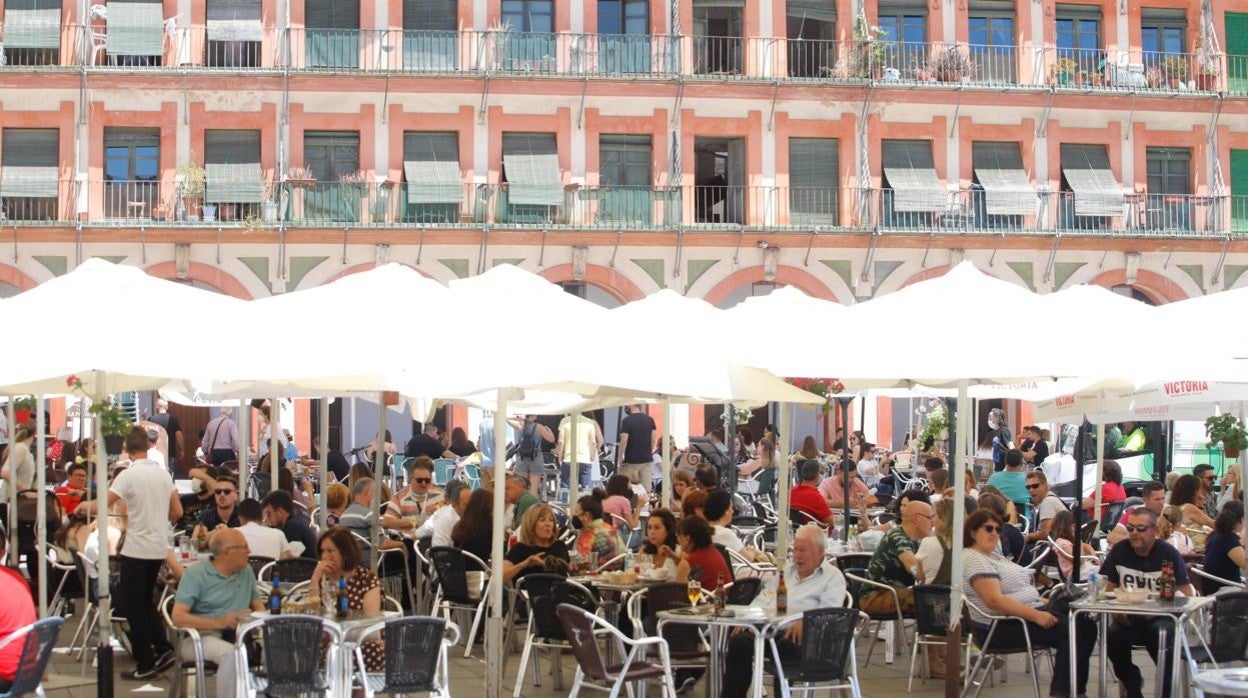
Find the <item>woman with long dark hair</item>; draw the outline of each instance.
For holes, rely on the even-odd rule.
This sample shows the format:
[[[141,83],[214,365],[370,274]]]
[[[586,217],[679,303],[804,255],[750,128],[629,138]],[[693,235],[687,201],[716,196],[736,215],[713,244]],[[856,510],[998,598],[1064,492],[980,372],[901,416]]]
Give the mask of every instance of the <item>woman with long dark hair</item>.
[[[488,562],[492,551],[492,524],[493,502],[492,493],[484,488],[473,491],[458,522],[453,527],[451,535],[453,546],[473,554],[482,560]]]
[[[1245,511],[1243,501],[1231,500],[1224,504],[1215,520],[1214,532],[1207,538],[1205,550],[1204,569],[1208,574],[1231,581],[1242,584],[1242,570],[1248,566],[1240,534],[1244,521]],[[1200,577],[1201,595],[1209,596],[1228,585]]]
[[[452,430],[449,450],[457,456],[461,458],[471,455],[477,451],[476,445],[468,439],[465,430],[461,427],[456,427]]]
[[[646,535],[639,549],[642,554],[652,556],[652,565],[655,572],[662,571],[669,579],[675,575],[677,562],[679,558],[679,547],[677,539],[677,519],[671,511],[660,508],[652,511],[647,521]]]

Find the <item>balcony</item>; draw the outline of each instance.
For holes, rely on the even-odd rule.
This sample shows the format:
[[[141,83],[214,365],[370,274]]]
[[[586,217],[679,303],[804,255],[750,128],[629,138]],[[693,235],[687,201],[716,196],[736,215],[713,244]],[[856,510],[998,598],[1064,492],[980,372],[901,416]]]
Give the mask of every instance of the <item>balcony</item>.
[[[1119,203],[1100,201],[1084,210],[1069,191],[1015,194],[1002,209],[1002,200],[976,186],[943,194],[935,199],[900,198],[895,191],[837,187],[657,186],[565,186],[558,204],[513,203],[508,184],[304,183],[259,187],[272,199],[227,202],[233,192],[256,192],[256,186],[189,187],[184,181],[89,181],[84,188],[71,181],[60,181],[56,198],[0,197],[0,221],[7,225],[63,225],[79,222],[100,226],[163,226],[302,227],[563,229],[612,231],[625,230],[781,231],[878,232],[885,234],[1018,235],[1052,235],[1191,238],[1248,235],[1248,196],[1126,194]]]

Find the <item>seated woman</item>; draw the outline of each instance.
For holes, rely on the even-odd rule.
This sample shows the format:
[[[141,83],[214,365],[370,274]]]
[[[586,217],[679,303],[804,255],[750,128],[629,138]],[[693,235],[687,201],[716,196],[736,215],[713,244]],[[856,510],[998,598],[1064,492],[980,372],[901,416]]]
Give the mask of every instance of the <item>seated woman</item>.
[[[1063,554],[1057,554],[1058,563],[1063,579],[1070,579],[1073,571],[1073,560],[1071,539],[1077,537],[1074,515],[1068,510],[1063,509],[1055,514],[1051,522],[1049,535]],[[1086,580],[1092,572],[1098,572],[1098,564],[1090,559],[1086,564],[1081,564],[1081,579]],[[1080,541],[1080,556],[1095,556],[1095,551],[1090,544]]]
[[[504,561],[504,582],[512,582],[532,572],[542,572],[566,574],[568,569],[569,552],[564,542],[556,537],[557,524],[553,511],[549,505],[543,503],[530,506],[523,516],[517,534],[517,543],[510,548]]]
[[[1214,522],[1204,510],[1206,494],[1199,482],[1193,475],[1187,474],[1178,478],[1170,495],[1168,505],[1179,507],[1182,513],[1182,519],[1177,527],[1181,529],[1192,538],[1195,552],[1203,552],[1207,534],[1214,528]]]
[[[603,519],[603,492],[596,489],[593,494],[582,496],[576,501],[571,514],[570,525],[579,532],[574,543],[574,551],[580,562],[587,565],[592,562],[591,555],[597,554],[597,565],[600,567],[626,550],[624,543],[613,526]],[[619,569],[623,565],[616,563],[612,568]]]
[[[647,522],[646,538],[639,548],[640,553],[651,556],[652,571],[651,575],[656,576],[660,574],[669,579],[675,578],[677,566],[680,557],[677,536],[677,519],[671,511],[659,508],[652,511]]]
[[[754,457],[738,467],[738,474],[742,479],[757,473],[758,491],[760,495],[771,493],[774,486],[776,469],[774,444],[768,438],[763,438],[758,442]]]
[[[342,514],[350,503],[350,491],[346,486],[341,483],[331,483],[326,491],[327,526],[336,526]]]
[[[492,528],[493,496],[490,491],[483,488],[473,491],[458,521],[453,528],[451,535],[452,543],[455,547],[470,553],[488,563],[492,552]]]
[[[1120,465],[1116,461],[1108,460],[1103,463],[1103,480],[1101,494],[1102,503],[1100,512],[1094,515],[1095,496],[1091,495],[1083,498],[1082,506],[1089,519],[1103,521],[1111,504],[1124,502],[1126,498],[1126,492],[1122,484],[1122,473]]]
[[[671,507],[673,511],[681,511],[682,500],[687,491],[693,489],[694,479],[692,474],[686,471],[674,470],[672,473],[672,488]]]
[[[819,450],[814,436],[808,435],[804,439],[801,449],[790,456],[790,463],[795,464],[804,460],[819,460],[823,459],[827,456]]]
[[[965,526],[965,546],[963,552],[963,590],[971,604],[969,608],[975,636],[986,638],[991,621],[984,613],[1020,618],[1026,621],[1026,631],[1033,647],[1049,647],[1056,650],[1049,696],[1069,696],[1069,664],[1075,662],[1077,695],[1085,695],[1088,678],[1089,659],[1096,637],[1096,627],[1091,620],[1081,617],[1076,628],[1076,648],[1069,647],[1067,624],[1070,619],[1063,613],[1059,616],[1047,611],[1033,582],[1031,571],[999,555],[996,551],[1001,530],[1005,525],[996,513],[981,508],[968,517]],[[998,623],[989,647],[1019,647],[1024,645],[1023,627],[1017,622]]]
[[[1219,511],[1225,502],[1233,499],[1243,501],[1240,472],[1240,466],[1236,464],[1228,466],[1221,479],[1220,488],[1218,495],[1218,505]]]
[[[1237,500],[1231,500],[1223,505],[1215,521],[1214,532],[1208,537],[1205,548],[1204,569],[1208,574],[1242,584],[1242,570],[1248,565],[1240,533],[1244,520],[1244,504]],[[1208,596],[1227,585],[1201,577],[1200,582],[1202,595]]]
[[[382,591],[379,579],[366,565],[362,564],[363,554],[358,542],[347,529],[335,526],[322,533],[317,544],[319,553],[317,566],[313,570],[309,586],[312,595],[321,590],[323,584],[330,585],[336,590],[341,580],[345,580],[349,609],[374,616],[381,613]],[[368,641],[361,646],[368,671],[381,671],[384,667],[384,652],[382,644],[376,641]]]
[[[1183,555],[1189,555],[1195,553],[1193,539],[1185,533],[1181,526],[1182,512],[1179,507],[1168,506],[1163,509],[1162,515],[1157,518],[1157,535],[1158,539],[1166,541]]]
[[[607,481],[602,504],[604,514],[612,515],[609,521],[618,528],[632,528],[638,525],[638,516],[633,505],[634,495],[628,475],[614,474]],[[622,535],[627,535],[627,531],[621,531]],[[617,515],[624,522],[616,520]],[[623,526],[623,522],[627,523],[627,527]]]
[[[1006,522],[1006,527],[1000,532],[998,552],[1004,557],[1011,560],[1017,560],[1024,550],[1025,538],[1019,529],[1008,522],[1007,507],[1012,504],[994,488],[989,492],[987,486],[979,498],[978,505],[981,509],[987,509]]]
[[[680,522],[677,529],[677,538],[680,548],[684,552],[680,562],[677,566],[675,581],[679,583],[686,583],[695,578],[705,590],[715,591],[722,585],[733,581],[734,576],[724,556],[712,541],[712,531],[710,525],[704,518],[697,516],[686,516]]]
[[[952,556],[948,553],[952,544],[954,497],[946,497],[935,503],[933,507],[935,514],[933,533],[922,540],[916,555],[926,578],[921,582],[925,584],[951,585],[951,564]]]

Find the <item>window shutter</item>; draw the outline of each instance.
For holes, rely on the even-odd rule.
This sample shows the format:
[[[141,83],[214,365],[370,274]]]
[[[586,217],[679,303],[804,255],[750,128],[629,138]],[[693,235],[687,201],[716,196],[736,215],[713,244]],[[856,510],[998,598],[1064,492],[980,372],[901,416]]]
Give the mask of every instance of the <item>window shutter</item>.
[[[61,0],[7,0],[4,11],[3,44],[4,48],[60,48],[61,13]]]
[[[59,131],[55,129],[23,129],[7,128],[2,130],[2,150],[0,162],[0,197],[57,198],[59,178]]]
[[[110,54],[126,56],[147,56],[163,54],[164,30],[163,5],[157,2],[124,2],[115,0],[107,4],[107,50]]]
[[[839,145],[837,139],[817,138],[790,138],[789,143],[789,175],[791,222],[800,225],[831,225],[836,223],[839,194],[838,181]]]
[[[208,0],[206,8],[208,39],[215,41],[261,41],[263,37],[263,30],[261,22],[261,0]]]
[[[310,29],[358,29],[360,18],[359,0],[306,0],[305,7],[305,28]]]
[[[1125,198],[1121,187],[1113,176],[1105,146],[1084,144],[1061,144],[1061,164],[1062,172],[1075,196],[1075,216],[1108,217],[1122,215]]]
[[[786,11],[787,15],[793,17],[803,17],[807,19],[835,23],[837,18],[835,3],[831,0],[788,0]]]
[[[972,142],[973,168],[980,185],[984,188],[986,213],[993,215],[1032,215],[1036,213],[1037,199],[1035,190],[1023,166],[1019,144],[1011,142]]]
[[[408,204],[463,203],[464,187],[460,171],[457,133],[408,132],[404,134],[404,169],[407,186]]]
[[[564,196],[561,173],[559,169],[555,134],[537,133],[533,134],[505,133],[503,137],[504,166],[509,190],[508,200],[510,204],[556,206],[563,204]]]
[[[885,175],[893,192],[893,209],[900,212],[942,212],[945,208],[947,199],[943,185],[935,169],[931,149],[931,142],[924,140],[885,140],[882,144],[882,162]]]
[[[204,201],[208,203],[260,203],[263,198],[263,180],[260,159],[260,130],[207,130],[205,134],[205,164],[206,184]]]
[[[455,0],[403,0],[403,28],[407,31],[457,31],[457,17],[458,5]]]

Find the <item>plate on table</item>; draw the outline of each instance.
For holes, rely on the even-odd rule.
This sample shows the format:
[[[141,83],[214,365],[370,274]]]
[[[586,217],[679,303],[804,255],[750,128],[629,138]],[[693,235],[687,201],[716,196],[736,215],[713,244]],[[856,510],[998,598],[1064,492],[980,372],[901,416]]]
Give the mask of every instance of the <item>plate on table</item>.
[[[702,605],[704,606],[692,607],[681,607],[674,609],[672,609],[668,612],[678,615],[698,616],[709,615],[714,611],[714,607],[709,605]]]

